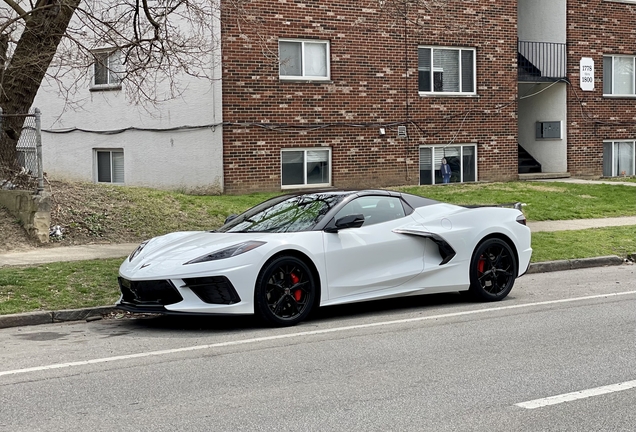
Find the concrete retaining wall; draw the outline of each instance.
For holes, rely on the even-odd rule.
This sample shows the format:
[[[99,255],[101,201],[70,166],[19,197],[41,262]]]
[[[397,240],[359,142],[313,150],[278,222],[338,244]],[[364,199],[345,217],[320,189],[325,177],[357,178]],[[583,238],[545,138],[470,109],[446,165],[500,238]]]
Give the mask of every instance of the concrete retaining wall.
[[[0,206],[7,208],[9,212],[20,220],[24,228],[31,237],[42,243],[48,243],[49,236],[51,201],[50,194],[43,192],[38,195],[34,195],[31,191],[0,190]]]

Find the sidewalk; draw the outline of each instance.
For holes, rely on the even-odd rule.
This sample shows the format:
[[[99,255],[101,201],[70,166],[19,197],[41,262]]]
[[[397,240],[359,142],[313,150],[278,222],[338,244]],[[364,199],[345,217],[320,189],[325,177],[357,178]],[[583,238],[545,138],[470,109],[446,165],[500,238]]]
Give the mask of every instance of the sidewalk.
[[[24,266],[56,262],[62,262],[114,258],[123,258],[129,255],[138,245],[138,243],[126,243],[122,244],[101,244],[74,246],[46,247],[39,248],[27,251],[6,253],[0,254],[0,267],[9,266]]]
[[[594,219],[582,219],[572,220],[550,221],[543,221],[527,222],[527,226],[531,229],[532,232],[547,232],[573,230],[579,230],[583,229],[622,226],[636,225],[636,216],[629,216],[625,217],[604,218]]]
[[[590,184],[599,184],[620,185],[627,186],[636,187],[636,182],[619,181],[599,180],[591,180],[576,178],[561,178],[557,179],[541,179],[527,180],[534,182],[563,182],[567,183]]]

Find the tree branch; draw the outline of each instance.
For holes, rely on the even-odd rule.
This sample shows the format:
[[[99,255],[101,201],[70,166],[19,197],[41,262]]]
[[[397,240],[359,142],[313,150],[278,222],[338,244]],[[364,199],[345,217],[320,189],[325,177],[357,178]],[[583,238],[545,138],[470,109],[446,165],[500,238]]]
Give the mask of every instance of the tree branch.
[[[154,39],[158,39],[158,35],[160,27],[159,23],[156,22],[152,16],[150,12],[148,7],[147,0],[142,0],[143,7],[146,17],[150,23],[154,28]]]
[[[12,8],[20,17],[21,19],[23,16],[27,16],[30,12],[26,12],[21,6],[12,0],[3,0],[6,4]]]
[[[58,5],[54,4],[49,4],[51,5],[47,5],[40,7],[34,8],[29,11],[24,11],[23,14],[13,18],[4,23],[0,28],[0,34],[4,32],[10,25],[18,21],[23,20],[26,22],[28,21],[27,17],[41,10],[50,9]],[[7,2],[12,0],[1,0]],[[18,6],[20,5],[15,5]]]

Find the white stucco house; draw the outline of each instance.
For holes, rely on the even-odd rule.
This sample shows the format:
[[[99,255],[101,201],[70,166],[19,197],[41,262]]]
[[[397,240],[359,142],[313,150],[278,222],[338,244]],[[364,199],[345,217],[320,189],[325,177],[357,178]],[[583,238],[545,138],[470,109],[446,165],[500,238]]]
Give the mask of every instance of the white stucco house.
[[[174,189],[220,191],[223,183],[221,108],[220,82],[205,82],[194,78],[181,98],[152,107],[130,105],[122,92],[116,89],[94,89],[88,83],[86,101],[79,110],[65,111],[65,102],[52,88],[42,87],[33,106],[41,107],[42,119],[43,163],[45,173],[57,179],[88,181]]]
[[[210,44],[219,47],[203,62],[209,65],[208,77],[195,77],[183,74],[177,76],[175,81],[165,79],[152,85],[153,96],[160,100],[170,93],[175,83],[180,87],[178,97],[160,102],[135,104],[130,101],[138,98],[134,90],[122,84],[118,71],[123,71],[123,55],[111,47],[92,44],[96,62],[86,70],[50,70],[50,76],[41,86],[32,107],[42,110],[43,171],[52,179],[97,182],[214,193],[221,192],[223,187],[222,118],[221,77],[219,62],[220,51],[218,21],[210,26],[217,34],[203,36],[216,42]],[[63,97],[59,89],[73,87],[73,92]]]

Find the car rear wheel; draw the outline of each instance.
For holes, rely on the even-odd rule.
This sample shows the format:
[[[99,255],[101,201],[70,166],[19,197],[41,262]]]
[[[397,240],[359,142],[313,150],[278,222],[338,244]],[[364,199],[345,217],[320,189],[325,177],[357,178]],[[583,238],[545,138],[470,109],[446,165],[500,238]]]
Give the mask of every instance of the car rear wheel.
[[[262,269],[256,284],[255,297],[256,313],[270,324],[280,326],[290,326],[298,323],[305,319],[310,312],[315,299],[316,292],[313,274],[307,265],[300,259],[290,256],[282,256],[266,264]]]
[[[513,287],[516,276],[518,272],[516,258],[511,248],[505,241],[496,238],[492,238],[480,243],[474,252],[471,260],[470,275],[470,292],[473,297],[482,301],[497,301],[506,297]]]

